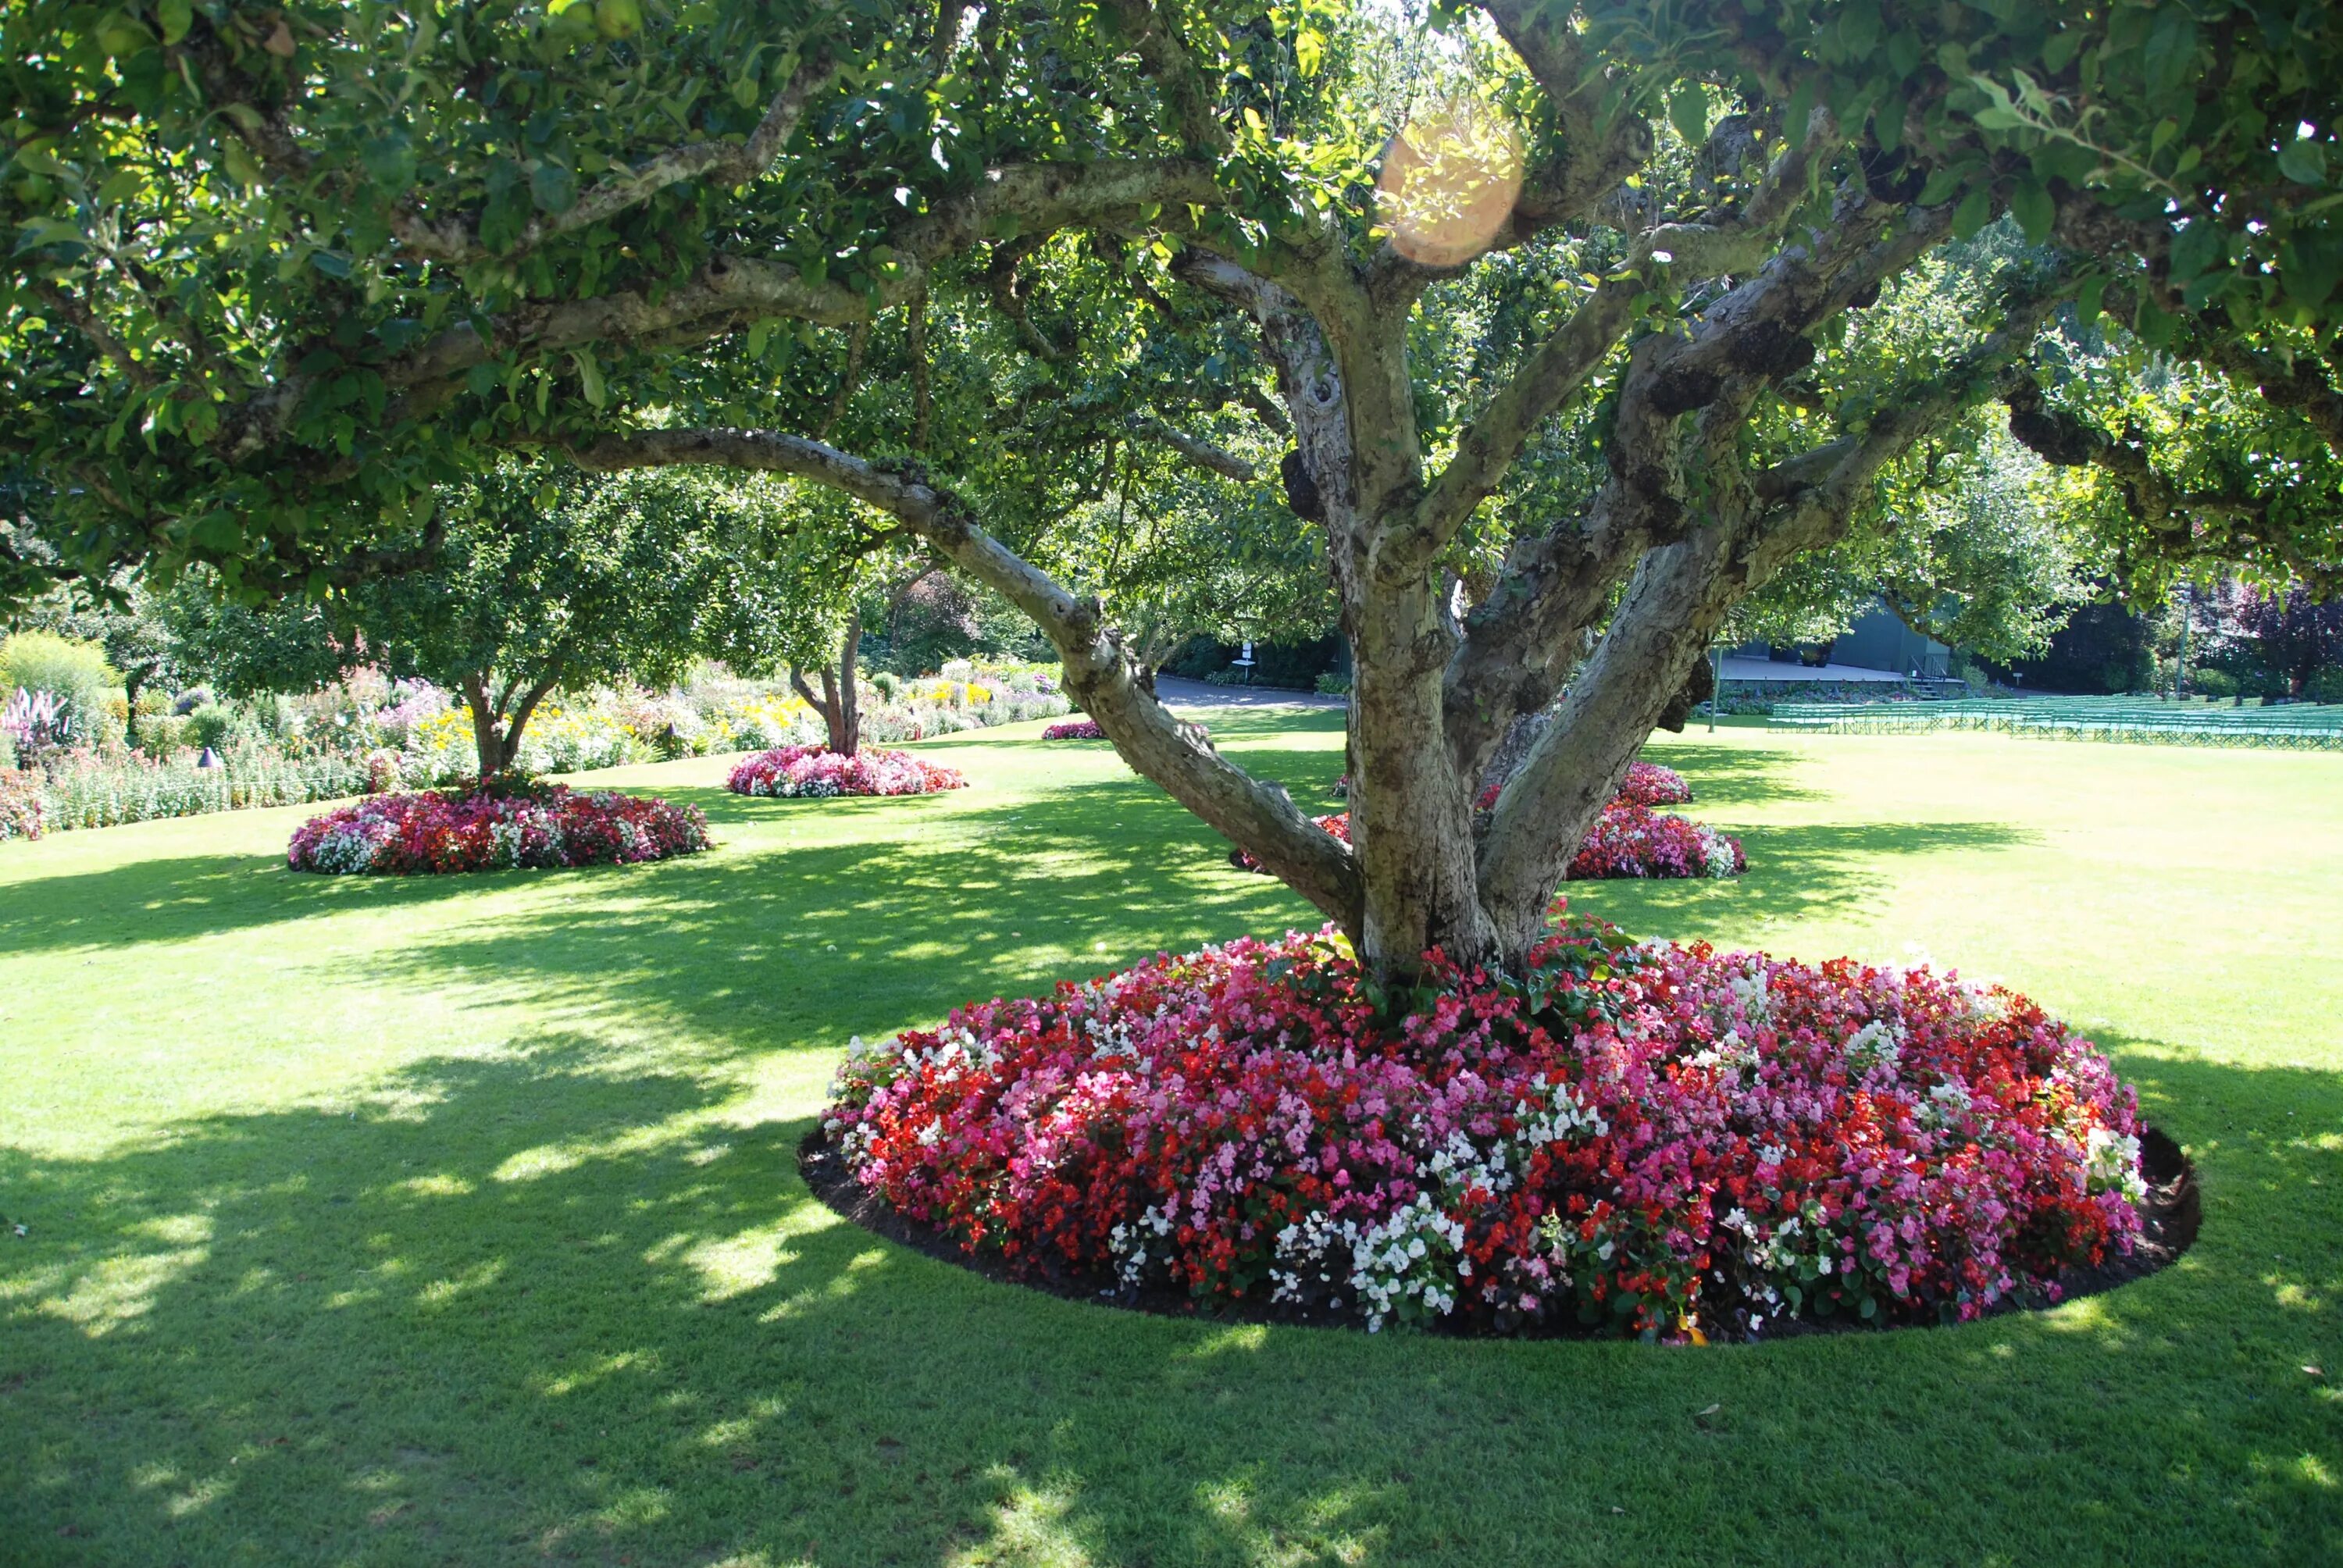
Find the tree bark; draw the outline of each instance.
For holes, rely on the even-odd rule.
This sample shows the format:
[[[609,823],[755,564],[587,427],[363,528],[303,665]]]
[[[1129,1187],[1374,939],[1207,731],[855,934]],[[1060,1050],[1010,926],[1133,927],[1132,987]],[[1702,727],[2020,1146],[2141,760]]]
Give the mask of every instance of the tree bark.
[[[468,673],[462,679],[461,688],[471,720],[480,783],[485,785],[504,771],[506,755],[498,720],[498,710],[488,690],[488,677],[481,673]]]
[[[828,749],[841,756],[852,756],[859,750],[860,723],[858,674],[859,648],[862,622],[859,607],[850,613],[837,667],[825,666],[820,672],[821,691],[817,695],[796,668],[789,669],[791,688],[823,719]]]

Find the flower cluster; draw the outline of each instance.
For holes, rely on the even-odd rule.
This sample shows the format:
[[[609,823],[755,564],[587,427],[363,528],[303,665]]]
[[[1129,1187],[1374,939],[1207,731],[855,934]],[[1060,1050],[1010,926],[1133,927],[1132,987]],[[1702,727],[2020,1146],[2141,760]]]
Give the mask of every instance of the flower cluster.
[[[1743,874],[1747,865],[1741,841],[1714,828],[1679,817],[1656,812],[1624,790],[1606,806],[1569,865],[1567,878],[1575,880],[1628,878],[1725,878]],[[1629,788],[1674,799],[1689,799],[1689,788],[1670,770],[1654,768],[1651,771],[1665,778],[1639,779],[1630,773]],[[1346,843],[1350,841],[1348,813],[1313,818],[1314,824]],[[1230,863],[1241,870],[1263,871],[1259,859],[1241,848],[1230,852]]]
[[[966,787],[967,780],[959,771],[905,752],[871,748],[846,756],[814,746],[785,746],[745,759],[732,769],[726,787],[732,792],[749,796],[789,798],[826,798],[842,795],[892,796],[921,794]]]
[[[0,735],[5,735],[21,750],[29,752],[69,742],[72,719],[65,700],[59,694],[18,687],[0,710]]]
[[[1346,844],[1351,842],[1348,812],[1343,812],[1312,818],[1313,825]],[[1266,868],[1250,852],[1239,848],[1232,850],[1228,858],[1230,864],[1239,869],[1253,872],[1265,872]]]
[[[705,817],[697,809],[620,793],[575,791],[558,784],[536,783],[484,790],[475,788],[373,797],[310,820],[294,833],[287,857],[292,869],[328,873],[410,875],[649,861],[699,852],[711,845]]]
[[[1567,874],[1572,880],[1621,878],[1723,878],[1739,875],[1746,869],[1746,859],[1740,840],[1706,825],[1669,814],[1658,813],[1622,794],[1606,806],[1571,861]]]
[[[1106,738],[1101,726],[1093,719],[1066,721],[1051,725],[1044,729],[1041,739],[1045,740],[1071,739],[1091,740],[1102,739]]]
[[[1647,808],[1688,803],[1694,797],[1687,780],[1677,771],[1661,765],[1637,760],[1631,763],[1618,793],[1619,797]]]
[[[1637,760],[1631,763],[1614,801],[1628,801],[1646,808],[1689,803],[1693,798],[1690,783],[1679,773],[1664,766]],[[1503,786],[1494,783],[1485,788],[1475,800],[1475,810],[1486,812],[1493,808]],[[1337,794],[1347,792],[1348,775],[1338,782]]]
[[[1434,951],[1404,1015],[1387,1010],[1333,930],[1169,957],[1041,999],[980,1003],[876,1050],[859,1041],[838,1074],[824,1127],[852,1178],[910,1220],[1031,1273],[1185,1292],[1204,1303],[1258,1302],[1310,1319],[1693,1338],[1754,1335],[1794,1317],[1879,1322],[1968,1319],[2005,1302],[2056,1299],[2058,1273],[2130,1250],[2143,1198],[2134,1097],[2096,1050],[2020,997],[1921,970],[1801,965],[1703,946],[1632,946],[1607,927],[1568,921],[1533,951],[1520,980],[1456,968]]]
[[[36,772],[0,767],[0,842],[14,838],[40,839],[45,829],[45,812],[41,776]]]

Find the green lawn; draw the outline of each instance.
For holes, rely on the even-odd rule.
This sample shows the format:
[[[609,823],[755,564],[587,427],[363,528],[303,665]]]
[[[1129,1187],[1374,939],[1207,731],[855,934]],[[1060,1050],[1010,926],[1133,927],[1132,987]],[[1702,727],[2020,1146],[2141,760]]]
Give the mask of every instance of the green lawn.
[[[0,1562],[46,1563],[2293,1563],[2343,1560],[2343,758],[2016,740],[1692,733],[1653,749],[1694,780],[1698,813],[1747,835],[1745,881],[1575,889],[1575,901],[1644,933],[1946,964],[2020,985],[2107,1042],[2203,1175],[2204,1238],[2177,1268],[2112,1295],[1966,1328],[1711,1349],[1433,1340],[1150,1319],[999,1286],[869,1237],[809,1200],[792,1161],[846,1040],[931,1020],[960,999],[1034,990],[1153,952],[1306,919],[1282,888],[1226,868],[1219,842],[1096,746],[1039,744],[1030,725],[932,749],[975,781],[951,797],[876,802],[737,801],[713,759],[613,775],[705,806],[723,847],[675,865],[392,882],[293,877],[281,865],[296,809],[158,823],[0,846],[0,1211],[31,1235],[0,1235]],[[1215,736],[1315,804],[1341,764],[1339,717],[1217,713]]]

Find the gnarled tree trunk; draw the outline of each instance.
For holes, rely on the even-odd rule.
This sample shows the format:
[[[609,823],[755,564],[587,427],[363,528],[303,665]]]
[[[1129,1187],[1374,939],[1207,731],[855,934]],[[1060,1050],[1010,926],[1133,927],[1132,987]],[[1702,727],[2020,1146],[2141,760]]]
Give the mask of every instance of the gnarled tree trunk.
[[[458,683],[472,724],[479,780],[484,784],[507,778],[516,770],[522,738],[529,719],[554,685],[549,678],[524,689],[516,677],[497,688],[492,671],[464,673]]]
[[[814,692],[796,668],[790,670],[791,686],[824,720],[830,751],[850,757],[859,750],[860,721],[858,672],[859,647],[862,627],[860,608],[850,612],[842,638],[839,661],[835,667],[825,666],[820,672],[820,694]]]

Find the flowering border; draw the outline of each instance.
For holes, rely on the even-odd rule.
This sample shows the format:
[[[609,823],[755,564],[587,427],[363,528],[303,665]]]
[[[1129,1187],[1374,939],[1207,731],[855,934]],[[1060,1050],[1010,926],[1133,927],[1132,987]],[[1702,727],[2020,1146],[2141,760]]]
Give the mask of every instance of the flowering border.
[[[1044,740],[1099,740],[1106,739],[1103,729],[1095,720],[1082,719],[1053,723],[1045,729],[1040,738]]]

